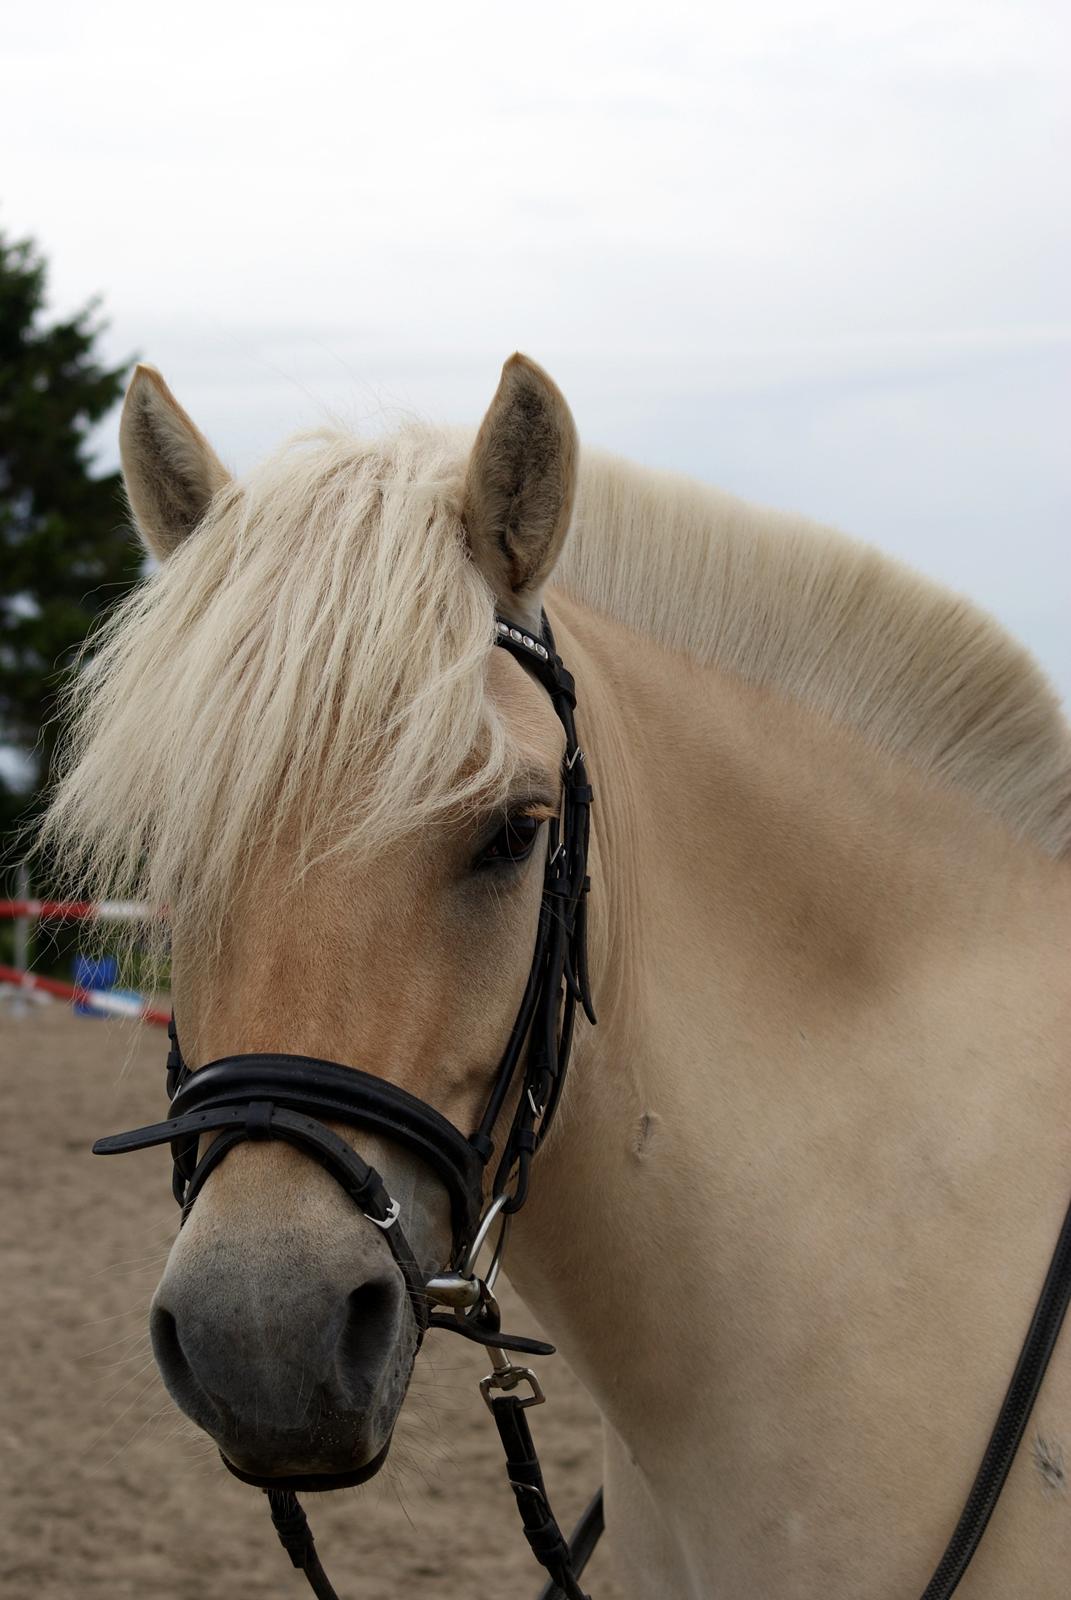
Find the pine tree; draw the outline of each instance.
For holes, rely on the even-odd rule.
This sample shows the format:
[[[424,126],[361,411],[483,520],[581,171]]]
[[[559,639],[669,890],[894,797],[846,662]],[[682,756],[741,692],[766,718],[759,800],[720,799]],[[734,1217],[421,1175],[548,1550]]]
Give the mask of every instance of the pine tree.
[[[30,769],[29,793],[0,776],[0,830],[7,832],[33,815],[47,786],[56,742],[55,703],[86,636],[99,617],[128,591],[140,571],[140,556],[127,531],[118,474],[94,475],[89,448],[90,431],[120,399],[127,369],[102,366],[94,347],[102,331],[95,300],[66,321],[46,322],[44,311],[47,281],[46,263],[32,241],[9,242],[0,234],[0,745],[21,754]]]

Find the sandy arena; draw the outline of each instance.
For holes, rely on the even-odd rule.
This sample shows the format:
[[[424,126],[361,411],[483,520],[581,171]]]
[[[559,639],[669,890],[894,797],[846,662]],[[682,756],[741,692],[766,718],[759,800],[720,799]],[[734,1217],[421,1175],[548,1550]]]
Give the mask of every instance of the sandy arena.
[[[158,1119],[163,1112],[163,1030],[75,1017],[61,1004],[35,1005],[21,1018],[5,1003],[0,1011],[0,1057],[4,1110],[0,1155],[3,1208],[2,1277],[4,1341],[0,1543],[0,1591],[7,1600],[288,1600],[311,1593],[276,1541],[261,1494],[230,1479],[207,1442],[171,1405],[148,1354],[146,1308],[176,1226],[166,1151],[154,1150],[109,1162],[89,1155],[92,1137]],[[324,1564],[343,1600],[397,1600],[418,1593],[444,1600],[535,1600],[542,1577],[523,1540],[495,1434],[475,1386],[488,1361],[479,1350],[443,1337],[426,1342],[399,1430],[392,1466],[365,1488],[305,1499]],[[600,1478],[600,1440],[594,1407],[559,1357],[541,1364],[550,1402],[531,1416],[551,1495],[563,1526],[570,1527]],[[604,1547],[585,1575],[596,1600],[621,1600]],[[507,1290],[510,1326],[523,1323]]]

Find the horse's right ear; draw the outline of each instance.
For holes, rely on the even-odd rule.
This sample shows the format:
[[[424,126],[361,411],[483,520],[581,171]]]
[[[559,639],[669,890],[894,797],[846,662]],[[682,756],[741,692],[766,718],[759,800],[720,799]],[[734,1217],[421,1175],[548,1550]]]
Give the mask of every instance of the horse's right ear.
[[[467,466],[463,494],[463,519],[471,555],[508,615],[538,630],[541,590],[551,575],[569,527],[576,490],[579,442],[567,403],[549,376],[529,358],[516,353],[506,362],[496,394],[478,432]]]
[[[148,549],[160,560],[166,560],[200,522],[215,494],[230,481],[230,474],[155,369],[139,363],[128,387],[120,424],[120,454],[127,495],[138,528]]]

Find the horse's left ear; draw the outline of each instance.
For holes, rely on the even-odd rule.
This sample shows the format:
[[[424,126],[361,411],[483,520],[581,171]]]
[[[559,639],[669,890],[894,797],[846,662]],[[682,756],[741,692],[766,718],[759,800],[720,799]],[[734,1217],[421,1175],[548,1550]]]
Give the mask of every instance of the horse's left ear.
[[[467,467],[463,496],[463,514],[471,555],[488,581],[505,611],[532,626],[538,626],[541,590],[553,570],[570,523],[577,481],[578,443],[573,417],[559,389],[542,369],[523,355],[514,354],[505,364],[497,391],[477,435]]]
[[[129,385],[120,422],[120,454],[126,490],[137,527],[151,553],[164,562],[199,524],[215,495],[230,482],[230,474],[155,369],[139,363]]]

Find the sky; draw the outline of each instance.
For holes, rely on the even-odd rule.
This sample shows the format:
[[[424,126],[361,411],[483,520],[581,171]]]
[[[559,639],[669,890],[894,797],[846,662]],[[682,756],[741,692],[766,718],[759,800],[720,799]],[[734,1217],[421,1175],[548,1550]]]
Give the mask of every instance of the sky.
[[[808,0],[718,4],[492,3],[201,4],[154,8],[121,0],[48,0],[5,13],[0,104],[0,230],[35,237],[50,259],[52,308],[61,314],[99,293],[109,322],[105,352],[154,362],[231,467],[245,469],[293,430],[331,419],[372,431],[408,415],[476,423],[493,393],[502,359],[520,347],[548,368],[566,393],[584,440],[831,523],[872,542],[982,603],[1027,643],[1071,704],[1071,214],[1068,203],[1071,7],[1028,0]],[[115,461],[115,420],[99,436],[101,465]]]

